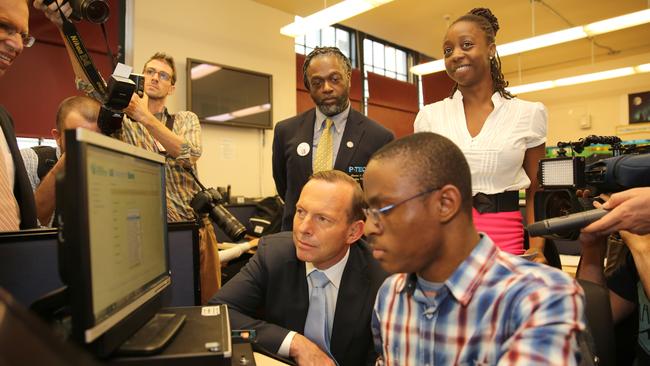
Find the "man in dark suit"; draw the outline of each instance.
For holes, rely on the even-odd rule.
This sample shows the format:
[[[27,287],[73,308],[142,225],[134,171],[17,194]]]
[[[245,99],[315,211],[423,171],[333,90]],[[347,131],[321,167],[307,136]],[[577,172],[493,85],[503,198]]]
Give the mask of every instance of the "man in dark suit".
[[[284,232],[262,238],[256,253],[242,270],[218,292],[210,302],[229,305],[231,325],[232,329],[256,329],[259,345],[271,352],[292,357],[300,365],[331,365],[333,357],[340,366],[374,364],[377,355],[373,352],[370,328],[371,312],[377,290],[386,276],[361,238],[364,228],[364,199],[359,185],[350,177],[339,171],[331,170],[315,173],[305,186],[297,203],[293,233]],[[320,312],[324,317],[326,340],[321,343],[309,326],[319,299],[315,297],[316,286],[314,276],[325,274],[327,284],[320,289],[326,292],[320,299],[327,303],[326,310]]]
[[[32,190],[16,140],[12,119],[4,109],[0,106],[0,124],[2,135],[0,139],[0,188],[0,231],[10,231],[37,227],[36,210]],[[24,48],[33,45],[34,39],[28,33],[28,24],[29,12],[26,0],[7,0],[0,2],[0,17],[2,24],[0,31],[0,78],[4,74]]]
[[[317,107],[292,118],[280,122],[275,126],[273,145],[273,175],[278,193],[285,201],[282,230],[291,230],[295,205],[301,190],[312,173],[321,170],[336,169],[344,172],[353,177],[360,183],[366,165],[371,155],[381,147],[394,139],[393,133],[350,107],[349,92],[350,88],[351,68],[350,61],[336,47],[323,47],[314,49],[306,58],[303,67],[304,83]],[[325,164],[317,164],[319,152],[328,155]],[[319,144],[319,141],[327,141],[327,144]]]

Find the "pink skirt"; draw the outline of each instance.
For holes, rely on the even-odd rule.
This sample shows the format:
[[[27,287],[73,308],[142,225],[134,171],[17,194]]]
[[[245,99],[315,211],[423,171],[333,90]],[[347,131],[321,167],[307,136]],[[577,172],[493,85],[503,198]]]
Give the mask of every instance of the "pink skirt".
[[[498,247],[502,250],[512,254],[519,255],[524,253],[523,242],[524,244],[524,230],[522,221],[523,219],[520,211],[503,212],[493,213],[487,213],[481,214],[474,208],[472,209],[474,225],[478,231],[486,233]]]

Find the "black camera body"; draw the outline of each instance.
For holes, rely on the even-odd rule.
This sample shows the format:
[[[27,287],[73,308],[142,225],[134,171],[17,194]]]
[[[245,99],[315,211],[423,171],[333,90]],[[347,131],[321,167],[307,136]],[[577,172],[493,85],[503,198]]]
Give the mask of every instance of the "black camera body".
[[[574,214],[593,209],[594,197],[602,193],[613,193],[636,187],[650,186],[650,154],[647,147],[639,147],[635,145],[622,145],[620,138],[613,136],[598,136],[592,135],[574,142],[558,142],[558,157],[541,159],[539,163],[538,178],[541,188],[535,195],[535,222]],[[596,157],[585,158],[574,154],[580,153],[590,144],[604,144],[609,145],[613,156],[604,158]],[[579,229],[562,232],[556,232],[546,236],[555,239],[576,240],[579,235]],[[586,198],[578,197],[577,190],[586,190],[591,191],[591,197]],[[573,156],[568,158],[566,148],[570,148]]]
[[[110,13],[110,8],[106,0],[64,0],[61,4],[69,3],[73,11],[69,18],[76,21],[86,20],[93,23],[100,24],[106,22]],[[42,2],[46,5],[50,5],[55,0],[46,0]]]
[[[243,239],[246,233],[246,229],[222,204],[224,201],[222,196],[215,188],[211,188],[207,189],[203,189],[196,193],[190,203],[190,205],[199,216],[202,214],[209,214],[210,218],[234,241],[237,242]]]
[[[140,74],[131,74],[128,79],[114,74],[109,78],[107,89],[107,93],[104,100],[100,101],[102,104],[98,118],[98,126],[101,132],[106,135],[110,135],[121,128],[123,116],[122,110],[128,106],[133,94],[138,94],[141,98],[144,93],[144,77]]]

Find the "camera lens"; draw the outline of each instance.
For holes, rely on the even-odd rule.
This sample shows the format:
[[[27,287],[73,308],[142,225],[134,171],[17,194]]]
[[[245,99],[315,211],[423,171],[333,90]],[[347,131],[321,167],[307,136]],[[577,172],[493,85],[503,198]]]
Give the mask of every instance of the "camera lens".
[[[244,236],[246,232],[246,228],[227,210],[220,204],[216,204],[214,208],[211,211],[211,217],[217,224],[229,237],[235,241],[240,241]]]
[[[109,15],[110,9],[107,3],[103,0],[85,0],[81,5],[82,17],[86,19],[91,22],[99,24],[104,23],[108,19]]]

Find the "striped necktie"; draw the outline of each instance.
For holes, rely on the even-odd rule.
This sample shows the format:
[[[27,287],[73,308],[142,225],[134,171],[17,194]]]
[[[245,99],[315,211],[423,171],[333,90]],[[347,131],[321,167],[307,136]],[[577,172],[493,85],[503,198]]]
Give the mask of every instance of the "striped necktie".
[[[13,187],[10,186],[7,168],[5,162],[7,157],[0,151],[0,231],[15,231],[19,230],[20,222],[20,213],[17,202],[13,193]]]
[[[333,167],[333,153],[331,127],[333,123],[331,119],[327,118],[325,121],[325,127],[319,139],[313,163],[313,173],[326,170],[331,170]]]

